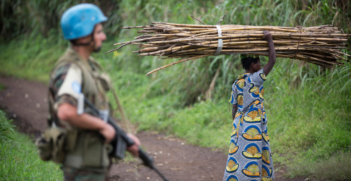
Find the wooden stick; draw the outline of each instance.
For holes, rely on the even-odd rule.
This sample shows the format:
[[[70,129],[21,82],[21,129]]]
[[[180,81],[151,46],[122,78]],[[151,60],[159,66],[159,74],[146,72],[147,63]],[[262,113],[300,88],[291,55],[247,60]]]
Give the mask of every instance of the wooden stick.
[[[208,56],[209,55],[200,55],[202,56],[197,56],[190,58],[188,58],[181,60],[180,61],[169,64],[166,65],[153,70],[147,73],[146,76],[153,73],[157,71],[168,67],[176,64],[184,62],[189,60],[196,59]]]

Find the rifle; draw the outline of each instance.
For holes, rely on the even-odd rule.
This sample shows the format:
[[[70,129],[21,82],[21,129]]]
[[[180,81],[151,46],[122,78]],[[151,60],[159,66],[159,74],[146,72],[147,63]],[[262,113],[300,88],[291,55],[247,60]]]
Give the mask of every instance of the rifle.
[[[116,134],[115,138],[112,142],[113,150],[110,156],[115,157],[119,159],[124,159],[125,155],[126,148],[135,144],[133,140],[129,138],[125,132],[116,124],[111,116],[109,116],[107,122],[109,124],[115,129]],[[168,179],[154,166],[153,162],[153,158],[149,156],[146,152],[139,147],[139,158],[143,161],[144,165],[155,171],[164,181],[168,181]],[[95,105],[88,100],[89,99],[84,99],[84,103],[89,107],[88,111],[86,111],[94,116],[100,117],[98,115],[100,114],[98,109],[94,106]]]

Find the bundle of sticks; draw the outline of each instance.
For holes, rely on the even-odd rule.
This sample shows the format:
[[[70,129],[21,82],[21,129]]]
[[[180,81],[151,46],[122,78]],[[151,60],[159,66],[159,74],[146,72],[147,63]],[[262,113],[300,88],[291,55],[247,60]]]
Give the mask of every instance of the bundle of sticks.
[[[147,75],[167,67],[190,60],[210,56],[228,54],[248,54],[253,55],[268,56],[268,45],[267,41],[263,39],[263,31],[269,31],[272,35],[277,57],[282,57],[296,59],[327,67],[343,64],[339,60],[347,60],[350,55],[343,53],[341,49],[346,49],[346,45],[347,39],[351,34],[344,34],[336,27],[329,25],[306,27],[290,27],[268,26],[221,25],[197,25],[154,22],[150,25],[146,26],[123,27],[124,29],[143,28],[137,33],[143,33],[143,35],[137,37],[132,41],[114,44],[120,46],[107,52],[108,53],[119,49],[130,44],[139,45],[139,50],[132,53],[137,53],[141,56],[158,56],[162,58],[181,58],[181,60],[158,68],[147,73]]]

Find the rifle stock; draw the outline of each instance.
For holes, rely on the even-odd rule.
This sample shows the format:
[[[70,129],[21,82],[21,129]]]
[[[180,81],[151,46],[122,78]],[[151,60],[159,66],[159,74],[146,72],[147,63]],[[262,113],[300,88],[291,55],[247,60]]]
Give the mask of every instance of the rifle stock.
[[[110,115],[107,122],[109,124],[115,129],[116,133],[115,139],[112,141],[113,149],[112,155],[113,157],[117,157],[118,159],[122,159],[126,156],[125,155],[126,148],[135,144],[133,140],[128,137],[124,130],[119,127],[114,121]],[[155,171],[164,181],[168,181],[168,179],[154,166],[153,162],[153,158],[148,155],[143,149],[139,147],[139,158],[143,161],[144,165]],[[86,99],[84,99],[85,104],[89,107],[91,111],[93,111],[94,116],[99,115],[99,110],[95,107],[93,103]]]

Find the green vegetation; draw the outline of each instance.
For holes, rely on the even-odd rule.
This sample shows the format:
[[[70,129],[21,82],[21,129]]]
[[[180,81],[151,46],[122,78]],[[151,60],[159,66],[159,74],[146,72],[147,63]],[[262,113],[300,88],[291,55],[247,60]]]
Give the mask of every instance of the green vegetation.
[[[38,156],[37,149],[29,137],[21,134],[14,131],[12,126],[9,121],[5,118],[4,113],[0,111],[0,163],[1,167],[0,172],[0,179],[4,181],[11,180],[62,180],[62,172],[60,168],[53,163],[44,162],[40,160]]]
[[[351,164],[350,160],[351,156],[351,152],[342,152],[337,154],[336,154],[327,159],[322,160],[313,164],[312,166],[308,164],[307,165],[305,161],[298,160],[294,165],[289,167],[291,170],[291,172],[296,174],[297,175],[318,175],[318,178],[322,180],[347,180],[351,178],[351,174],[350,170]]]
[[[351,100],[351,83],[349,80],[351,67],[349,63],[344,67],[339,67],[331,71],[327,71],[323,74],[313,74],[312,71],[302,74],[307,68],[298,68],[298,64],[292,64],[286,62],[275,67],[275,71],[267,82],[266,109],[271,111],[267,113],[269,121],[269,132],[273,149],[275,153],[282,156],[275,160],[284,163],[289,163],[291,170],[289,170],[291,175],[310,175],[329,178],[330,180],[334,180],[348,178],[342,175],[330,177],[329,172],[321,172],[311,171],[321,168],[325,170],[333,170],[336,165],[331,162],[334,157],[338,158],[338,155],[350,156],[351,140],[347,135],[350,135],[351,124],[350,120]],[[347,159],[340,159],[337,167],[344,166],[350,170],[347,166],[351,157]],[[293,88],[297,82],[300,82],[298,88]],[[309,67],[309,70],[314,68],[318,70],[318,67]],[[326,164],[321,166],[320,162]],[[305,170],[308,166],[310,169]],[[342,154],[345,152],[349,154]]]
[[[118,0],[113,1],[107,0],[81,0],[59,1],[55,0],[51,1],[43,0],[33,0],[29,1],[15,0],[2,0],[0,8],[1,12],[0,19],[0,24],[2,25],[2,29],[0,32],[0,40],[11,40],[15,37],[17,37],[22,34],[32,33],[36,35],[41,34],[45,37],[50,38],[53,34],[57,34],[61,35],[61,33],[58,29],[60,19],[64,11],[70,7],[76,4],[81,3],[94,3],[98,5],[109,19],[105,24],[106,27],[108,27],[108,33],[113,34],[119,26],[114,24],[120,22],[120,17],[115,13],[118,9]]]
[[[184,138],[190,143],[227,151],[232,122],[228,103],[231,85],[239,74],[243,73],[238,55],[212,57],[176,65],[149,76],[144,76],[147,71],[176,60],[163,60],[151,57],[138,57],[131,53],[136,47],[128,46],[107,55],[101,53],[94,55],[110,74],[129,119],[138,126],[139,130],[155,130]],[[276,65],[265,82],[265,105],[269,122],[268,126],[274,161],[288,165],[288,176],[297,176],[306,175],[331,180],[341,180],[350,177],[351,141],[350,133],[351,129],[351,67],[350,63],[332,70],[326,70],[317,66],[294,60],[278,59]],[[109,22],[107,28],[111,41],[105,43],[102,53],[113,48],[112,43],[129,41],[137,35],[136,30],[118,29],[122,26],[146,25],[153,21],[163,21],[177,23],[198,23],[187,15],[193,15],[208,24],[216,24],[223,15],[227,14],[222,24],[240,24],[290,26],[310,26],[326,24],[334,24],[350,34],[350,18],[351,10],[345,9],[341,1],[291,1],[255,0],[211,1],[190,1],[130,0],[120,2],[118,11],[110,14],[118,17],[122,21]],[[59,35],[50,34],[47,39],[35,33],[21,35],[11,42],[0,45],[1,73],[46,82],[50,71],[58,57],[65,51],[67,45]],[[216,69],[220,69],[218,78],[213,80]],[[216,81],[214,89],[209,88],[212,81]],[[262,57],[263,63],[268,60]]]
[[[1,144],[6,142],[8,140],[13,138],[9,135],[14,132],[13,128],[14,126],[10,124],[12,120],[6,120],[4,116],[4,114],[1,110],[0,113],[0,142]]]
[[[48,74],[51,70],[57,59],[66,49],[65,45],[68,45],[63,40],[53,36],[51,38],[45,39],[41,36],[37,36],[32,34],[32,35],[24,38],[22,37],[16,39],[6,44],[0,44],[0,50],[2,50],[1,56],[2,60],[1,60],[0,72],[3,74],[44,82],[48,82]],[[42,51],[44,46],[46,51]]]

